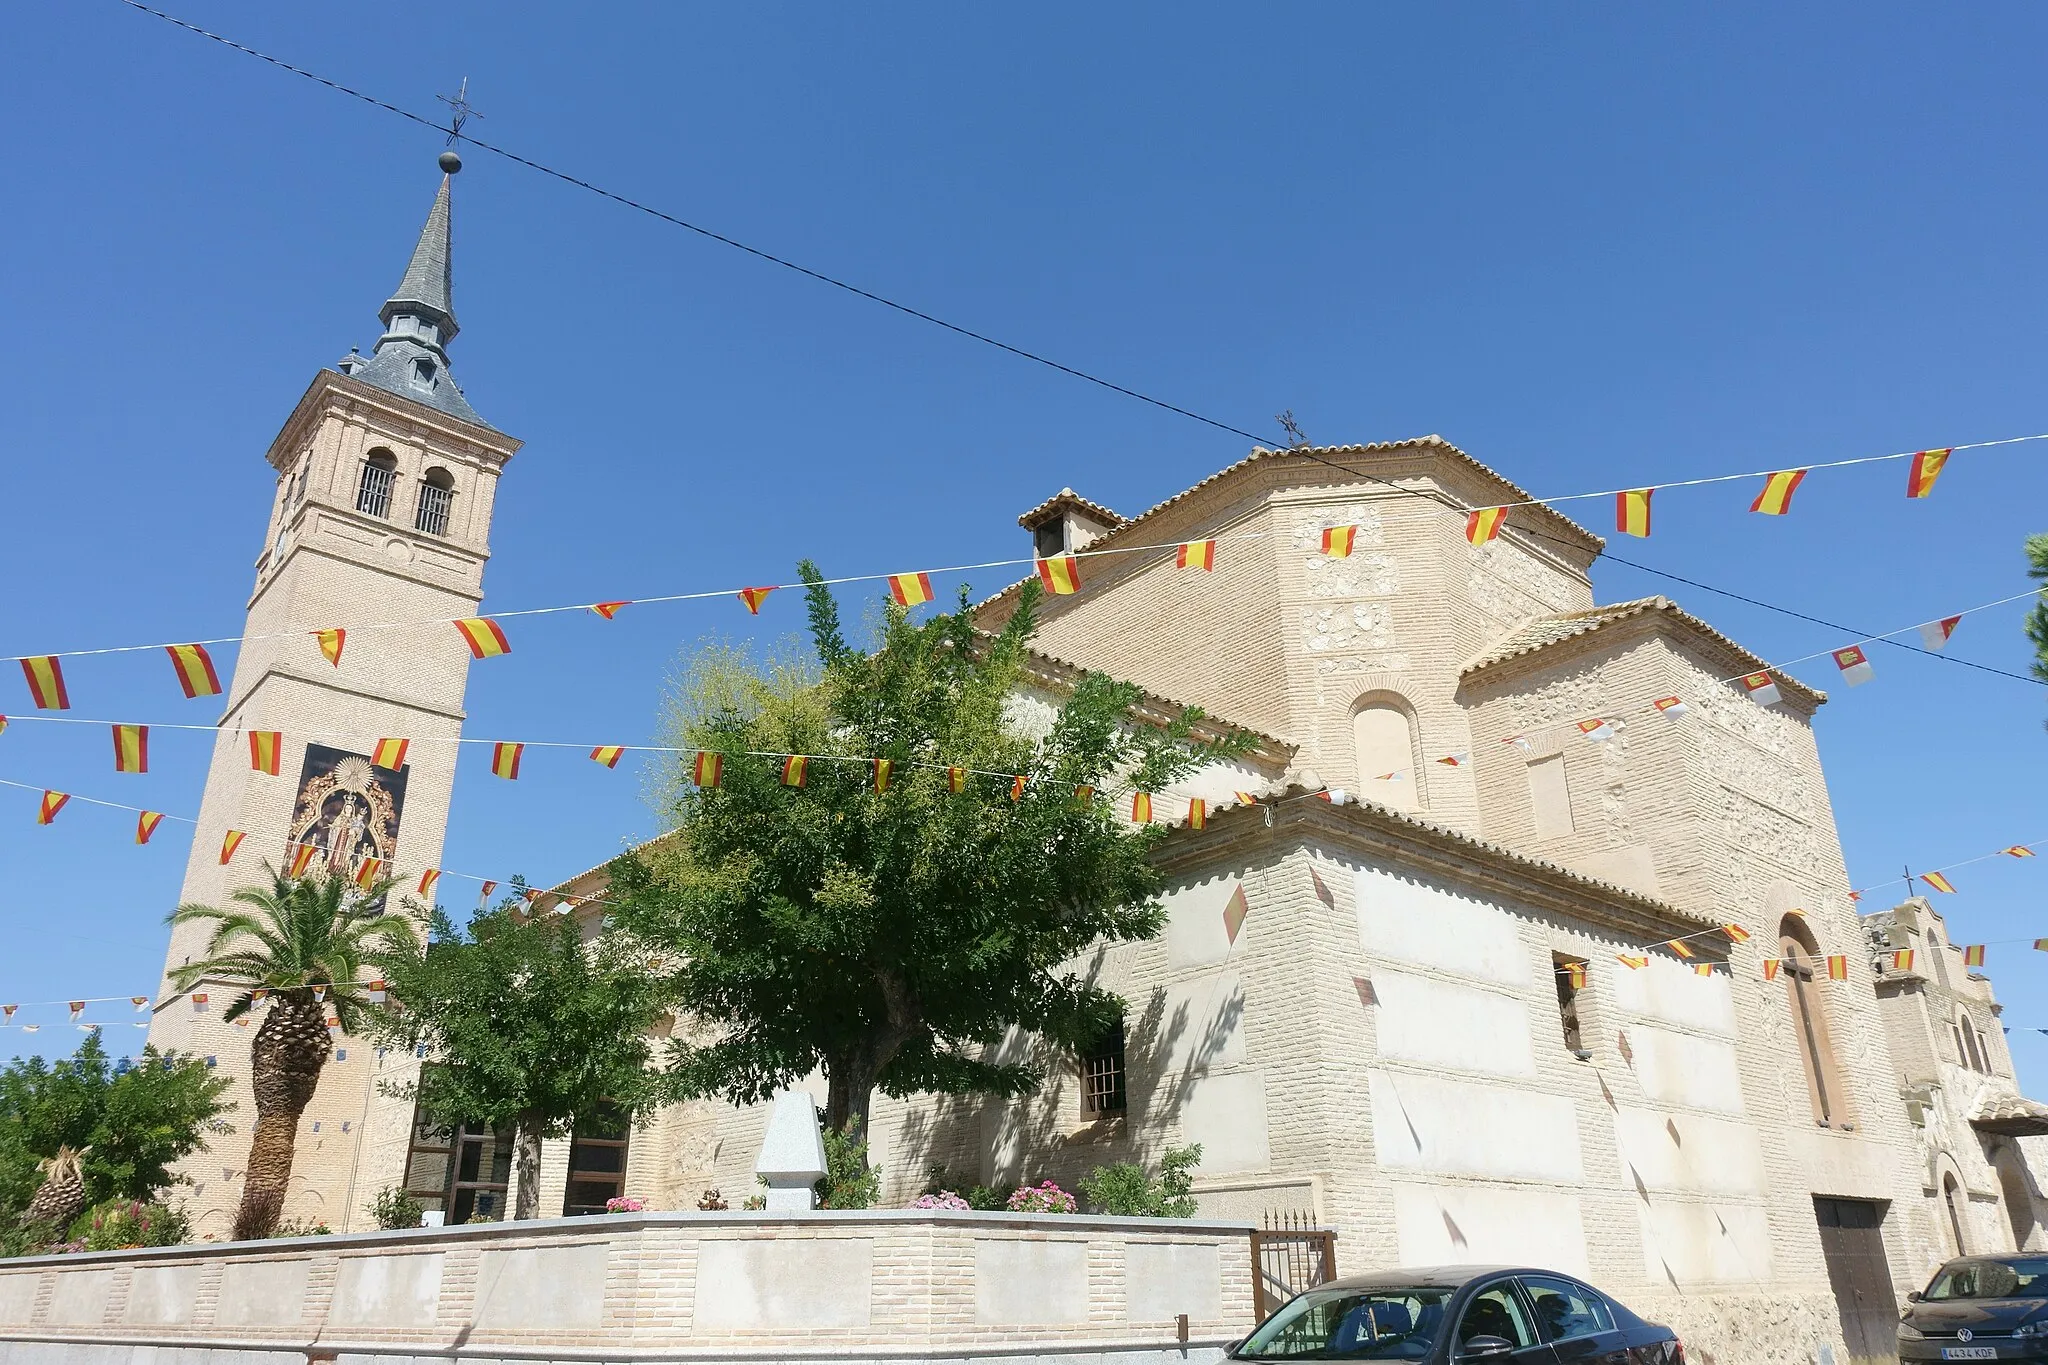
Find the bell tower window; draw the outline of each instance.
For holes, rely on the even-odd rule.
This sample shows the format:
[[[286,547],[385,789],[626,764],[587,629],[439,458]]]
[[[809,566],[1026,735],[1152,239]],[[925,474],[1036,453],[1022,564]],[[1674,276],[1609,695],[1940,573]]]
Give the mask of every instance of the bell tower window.
[[[356,511],[381,519],[388,518],[392,495],[396,481],[396,458],[390,451],[379,448],[371,452],[363,462],[356,502]]]
[[[453,497],[453,476],[445,469],[437,467],[428,471],[420,484],[416,506],[415,529],[429,535],[443,536],[447,533]]]

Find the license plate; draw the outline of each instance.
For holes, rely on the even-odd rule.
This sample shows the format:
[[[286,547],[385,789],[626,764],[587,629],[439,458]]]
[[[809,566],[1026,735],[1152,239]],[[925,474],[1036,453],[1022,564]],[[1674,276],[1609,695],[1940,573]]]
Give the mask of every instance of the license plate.
[[[1980,1346],[1961,1346],[1957,1347],[1942,1348],[1941,1355],[1942,1360],[1995,1360],[1999,1356],[1996,1347]]]

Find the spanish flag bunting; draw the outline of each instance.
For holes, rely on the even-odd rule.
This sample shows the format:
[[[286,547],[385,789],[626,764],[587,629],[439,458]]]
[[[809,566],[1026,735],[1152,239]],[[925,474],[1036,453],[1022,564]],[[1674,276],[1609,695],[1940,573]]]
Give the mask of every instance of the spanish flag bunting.
[[[523,889],[522,895],[529,907],[536,904],[541,897],[546,894],[542,888],[530,888]]]
[[[368,889],[378,880],[383,864],[383,860],[375,857],[366,857],[361,860],[357,868],[353,879],[358,887]]]
[[[1014,802],[1021,801],[1025,793],[1026,785],[1026,776],[1021,774],[1014,777],[1010,792],[1010,799]]]
[[[1615,733],[1614,725],[1607,718],[1592,718],[1576,722],[1578,731],[1590,741],[1603,742],[1612,739]]]
[[[1770,515],[1783,515],[1789,511],[1793,495],[1808,471],[1802,469],[1769,474],[1766,483],[1753,502],[1750,511]]]
[[[432,896],[435,885],[442,874],[439,869],[430,868],[423,872],[416,889],[416,894],[420,896]]]
[[[1646,488],[1620,492],[1616,496],[1616,528],[1619,533],[1644,538],[1651,534],[1651,500],[1653,489]]]
[[[1928,497],[1954,448],[1940,448],[1920,451],[1914,454],[1910,462],[1907,495],[1910,500]]]
[[[1714,973],[1714,965],[1708,962],[1696,962],[1693,967],[1694,974],[1703,977],[1711,977]]]
[[[474,657],[479,660],[509,654],[511,649],[508,639],[499,624],[493,618],[477,617],[458,620],[455,625]]]
[[[1665,946],[1669,948],[1675,955],[1682,959],[1692,959],[1695,955],[1691,948],[1684,942],[1678,939],[1674,939],[1666,942]]]
[[[86,1001],[68,1001],[68,1005],[70,1012],[70,1022],[76,1023],[83,1014]]]
[[[1183,543],[1177,547],[1176,567],[1180,569],[1194,568],[1207,572],[1213,572],[1216,542],[1213,538]]]
[[[329,664],[338,668],[342,657],[346,638],[346,630],[341,628],[327,628],[312,632],[317,641],[320,652]]]
[[[19,1008],[19,1004],[5,1004],[0,1006],[0,1017],[3,1017],[7,1020],[11,1020]]]
[[[246,838],[245,832],[234,830],[228,830],[224,836],[219,861],[220,865],[227,865]]]
[[[146,773],[148,769],[148,727],[144,725],[116,724],[111,726],[115,771],[119,773]]]
[[[392,771],[397,771],[405,765],[410,740],[402,738],[380,738],[373,748],[371,759],[373,765]]]
[[[891,783],[895,761],[890,759],[877,758],[872,761],[873,790],[877,794],[886,793]]]
[[[1775,980],[1778,975],[1782,964],[1779,958],[1768,958],[1761,963],[1763,979],[1767,982]]]
[[[707,751],[701,751],[696,754],[693,764],[693,781],[699,788],[714,788],[720,785],[722,774],[722,755]]]
[[[1324,528],[1321,533],[1320,548],[1323,555],[1339,558],[1351,556],[1353,550],[1358,528],[1354,525]]]
[[[1723,925],[1722,929],[1724,933],[1732,943],[1740,944],[1750,940],[1751,933],[1739,924],[1729,923]]]
[[[1654,699],[1652,704],[1661,716],[1674,720],[1682,718],[1687,712],[1687,704],[1678,696],[1667,696]]]
[[[1891,969],[1898,972],[1908,972],[1912,970],[1915,956],[1915,950],[1908,948],[1894,951],[1891,955]]]
[[[1469,766],[1471,762],[1471,755],[1466,752],[1446,754],[1434,761],[1440,765],[1454,767]]]
[[[1943,650],[1961,619],[1960,614],[1920,625],[1918,629],[1924,649],[1933,652],[1939,652]]]
[[[206,1012],[209,1005],[210,997],[208,993],[202,992],[194,992],[189,998],[195,1012]]]
[[[1833,651],[1832,656],[1847,686],[1856,686],[1870,681],[1874,675],[1873,669],[1859,645]]]
[[[500,741],[494,744],[491,762],[492,775],[508,780],[518,780],[524,744]]]
[[[24,658],[19,661],[24,674],[35,706],[39,709],[69,710],[70,704],[59,658],[55,655]]]
[[[222,690],[213,662],[204,646],[197,644],[165,646],[165,652],[169,657],[186,698],[191,699],[219,694]]]
[[[273,776],[279,775],[281,762],[282,736],[279,731],[249,731],[248,736],[251,769]]]
[[[1248,904],[1241,882],[1234,889],[1224,908],[1223,917],[1228,942],[1233,945],[1242,925],[1248,914]]]
[[[1775,680],[1769,672],[1761,671],[1741,677],[1740,682],[1752,700],[1763,706],[1775,705],[1781,701],[1781,695]]]
[[[1944,893],[1953,894],[1955,889],[1951,882],[1940,872],[1921,873],[1921,879],[1927,883],[1931,888]]]
[[[783,786],[800,788],[805,785],[807,773],[808,757],[801,755],[789,755],[784,758],[780,781]]]
[[[48,790],[42,793],[37,816],[37,823],[41,825],[50,825],[58,813],[70,799],[69,794]]]
[[[316,1003],[324,1001],[327,988],[325,984],[314,984],[311,989]]]
[[[1525,735],[1511,735],[1503,738],[1502,743],[1511,744],[1522,752],[1533,752],[1533,746],[1531,740]]]
[[[495,881],[485,881],[480,885],[478,900],[479,905],[486,904],[498,885]]]
[[[612,620],[623,607],[632,604],[630,600],[597,603],[592,605],[590,610],[607,621]]]
[[[1036,559],[1036,572],[1046,590],[1055,595],[1071,595],[1078,591],[1081,581],[1077,559],[1072,554]]]
[[[1570,987],[1575,990],[1583,990],[1587,983],[1587,965],[1579,962],[1567,963],[1563,969]]]
[[[301,843],[294,846],[293,852],[286,875],[295,880],[305,876],[318,850],[315,846],[309,843]]]
[[[1836,981],[1846,981],[1848,977],[1848,960],[1845,954],[1833,954],[1826,957],[1826,974],[1829,980]]]
[[[135,840],[136,845],[146,845],[164,818],[162,813],[144,810],[138,813]]]
[[[1645,955],[1617,955],[1617,961],[1622,965],[1632,970],[1639,970],[1647,966],[1650,959]]]
[[[597,746],[592,749],[589,756],[591,760],[611,769],[615,769],[623,756],[624,746],[611,745],[613,746]]]
[[[1074,796],[1077,803],[1086,804],[1091,801],[1096,789],[1092,784],[1076,784],[1074,791]]]
[[[752,615],[758,615],[761,605],[776,588],[772,586],[742,588],[736,596],[745,604]]]
[[[130,999],[131,1004],[135,1006],[137,1012],[145,1012],[149,1003],[149,997],[145,996],[132,996]]]
[[[1152,802],[1150,793],[1138,792],[1133,796],[1130,820],[1136,823],[1149,823],[1152,818]]]
[[[2048,938],[2040,938],[2033,941],[2033,947],[2037,950],[2044,951],[2048,951]]]
[[[1483,547],[1497,537],[1506,517],[1508,509],[1504,507],[1478,508],[1469,513],[1466,524],[1465,535],[1469,542],[1476,547]]]
[[[2004,854],[2018,858],[2027,858],[2036,856],[2029,846],[2015,845],[2002,850]]]
[[[1986,945],[1982,944],[1964,946],[1963,952],[1963,962],[1966,967],[1980,967],[1985,964],[1986,950]]]
[[[377,979],[366,983],[366,993],[368,1000],[372,1003],[384,1003],[388,996],[388,982],[383,979]]]
[[[888,581],[891,597],[897,605],[907,608],[933,601],[934,594],[929,575],[923,572],[890,575]]]
[[[1241,791],[1234,791],[1233,795],[1239,805],[1249,806],[1258,804],[1258,798],[1252,794]]]
[[[966,779],[966,771],[963,767],[955,766],[950,766],[946,769],[948,790],[952,793],[957,794],[964,791]]]
[[[1188,819],[1189,828],[1199,830],[1206,827],[1206,800],[1199,798],[1192,798],[1189,803]]]

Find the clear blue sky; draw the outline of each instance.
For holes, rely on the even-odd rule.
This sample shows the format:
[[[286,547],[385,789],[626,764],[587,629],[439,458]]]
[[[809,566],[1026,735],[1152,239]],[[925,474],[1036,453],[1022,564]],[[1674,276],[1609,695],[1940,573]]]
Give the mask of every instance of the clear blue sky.
[[[485,137],[768,249],[1257,432],[1288,407],[1317,442],[1441,434],[1542,494],[2045,432],[2041,53],[2048,17],[2038,6],[1633,7],[1155,6],[617,6],[589,12],[474,4],[300,7],[181,0],[185,17],[420,111],[467,74]],[[316,368],[370,341],[434,189],[435,135],[104,0],[16,8],[0,58],[9,211],[0,217],[0,383],[9,571],[0,629],[7,652],[235,634],[273,487],[261,454]],[[1015,515],[1065,483],[1121,510],[1141,509],[1243,455],[1247,443],[941,333],[478,152],[457,184],[457,374],[481,414],[527,441],[500,488],[487,602],[505,608],[785,579],[800,552],[840,573],[1022,553]],[[1931,501],[1907,503],[1899,465],[1810,477],[1790,518],[1750,517],[1747,485],[1659,495],[1655,538],[1616,547],[1642,562],[1870,630],[1889,630],[2024,589],[2023,535],[2046,528],[2042,445],[1956,458]],[[1794,670],[1836,694],[1817,724],[1854,883],[2048,834],[2039,781],[2048,688],[1876,649],[1877,682],[1849,693],[1824,661]],[[0,1001],[149,991],[189,837],[174,826],[136,850],[125,817],[77,806],[41,830],[28,793],[0,791],[0,852],[12,906]],[[723,602],[520,625],[515,655],[473,669],[470,734],[631,741],[649,737],[665,673],[689,641],[754,625]],[[446,864],[546,881],[593,864],[651,825],[635,773],[532,755],[527,781],[495,783],[472,753],[459,773]],[[17,723],[0,740],[0,777],[194,814],[202,783],[204,737],[160,732],[149,776],[114,776],[102,732]],[[2048,857],[1963,868],[1945,908],[1962,941],[2043,935]],[[1609,600],[1665,590],[1768,658],[1800,656],[1850,638],[1609,564],[1595,578]],[[76,713],[161,722],[217,715],[174,694],[161,656],[74,665]],[[2011,1024],[2048,1027],[2048,956],[2006,944],[1989,961]],[[1954,654],[2024,672],[2018,605],[1968,619]],[[2014,1032],[2023,1079],[2048,1067],[2048,1036]],[[760,618],[768,632],[799,624],[786,596]],[[26,710],[20,682],[0,678],[0,710]]]

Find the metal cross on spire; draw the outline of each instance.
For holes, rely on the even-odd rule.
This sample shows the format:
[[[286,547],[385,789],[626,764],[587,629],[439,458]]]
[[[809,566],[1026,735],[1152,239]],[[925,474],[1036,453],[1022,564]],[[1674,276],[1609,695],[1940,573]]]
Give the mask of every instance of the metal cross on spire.
[[[437,99],[449,106],[451,110],[451,122],[448,139],[448,147],[454,148],[461,138],[464,126],[471,117],[482,119],[482,113],[469,103],[466,98],[467,78],[463,77],[456,96],[437,95]]]

